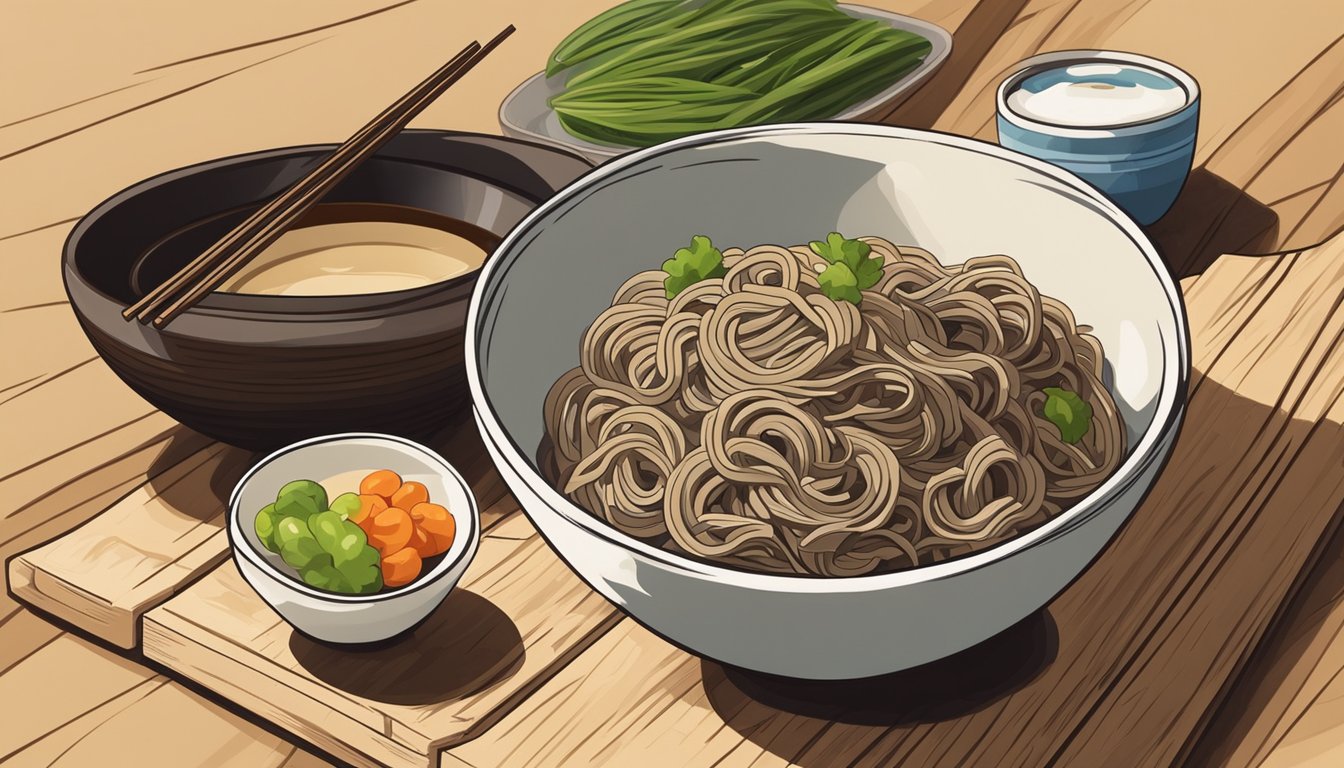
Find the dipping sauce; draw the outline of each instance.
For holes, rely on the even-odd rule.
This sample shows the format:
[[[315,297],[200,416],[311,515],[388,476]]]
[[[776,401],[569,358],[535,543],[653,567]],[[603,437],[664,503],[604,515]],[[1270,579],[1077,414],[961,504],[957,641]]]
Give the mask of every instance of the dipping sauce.
[[[1008,109],[1027,119],[1060,126],[1081,127],[1122,126],[1153,120],[1179,111],[1189,103],[1190,96],[1177,81],[1153,69],[1133,64],[1110,62],[1075,63],[1048,69],[1026,76],[1006,97]]]
[[[498,239],[475,226],[430,213],[386,205],[360,204],[318,205],[296,228],[286,233],[216,290],[231,293],[291,296],[340,296],[383,293],[418,288],[477,271]]]
[[[397,222],[349,222],[311,226],[288,232],[217,290],[237,293],[294,296],[325,296],[379,293],[417,288],[449,279],[478,269],[486,257],[485,251],[469,239],[439,229]]]

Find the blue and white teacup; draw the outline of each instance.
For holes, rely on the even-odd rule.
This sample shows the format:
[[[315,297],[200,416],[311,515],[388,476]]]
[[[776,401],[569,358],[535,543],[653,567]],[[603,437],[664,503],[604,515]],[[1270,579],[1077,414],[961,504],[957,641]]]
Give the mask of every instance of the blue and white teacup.
[[[997,91],[997,126],[1000,145],[1060,166],[1097,187],[1140,224],[1150,224],[1165,214],[1177,197],[1191,169],[1196,141],[1199,106],[1199,84],[1186,72],[1161,60],[1129,53],[1093,50],[1070,50],[1039,55],[1021,62],[1021,68],[1002,83]]]

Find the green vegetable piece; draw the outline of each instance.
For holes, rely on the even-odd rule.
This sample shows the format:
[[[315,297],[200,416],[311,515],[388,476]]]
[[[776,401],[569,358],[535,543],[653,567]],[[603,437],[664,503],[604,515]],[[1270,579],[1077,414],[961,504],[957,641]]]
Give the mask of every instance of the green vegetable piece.
[[[292,495],[299,494],[308,497],[311,501],[315,511],[320,511],[328,509],[328,499],[325,489],[320,484],[310,480],[296,480],[282,486],[277,495],[277,502]]]
[[[666,20],[682,10],[683,0],[629,0],[596,16],[569,34],[555,49],[548,60],[546,72],[548,77],[568,67],[604,52],[643,38],[648,34],[650,26]]]
[[[381,591],[383,587],[383,583],[380,570],[376,568],[372,570],[372,579],[357,588],[359,594],[373,594]]]
[[[366,547],[355,558],[336,565],[346,579],[356,590],[376,584],[374,591],[381,588],[382,584],[380,558],[376,550],[371,547]]]
[[[281,518],[292,517],[305,521],[310,517],[323,509],[317,506],[312,497],[302,492],[291,492],[278,498],[274,504],[275,514]]]
[[[669,276],[664,282],[667,298],[671,299],[691,285],[702,280],[721,277],[726,273],[723,263],[722,252],[713,246],[709,237],[702,235],[692,236],[690,248],[680,248],[675,252],[673,257],[663,263],[662,268]]]
[[[860,291],[875,285],[880,280],[883,269],[883,262],[881,258],[871,256],[871,246],[861,240],[844,238],[839,232],[830,232],[826,241],[810,241],[809,246],[812,251],[832,264],[842,263],[849,267],[856,279]]]
[[[310,586],[339,594],[354,594],[358,591],[349,583],[338,569],[328,563],[313,566],[302,571],[301,579]]]
[[[615,146],[644,146],[706,130],[773,122],[830,119],[898,82],[928,56],[933,47],[927,39],[876,20],[855,18],[839,10],[834,0],[632,0],[607,11],[577,29],[559,45],[547,63],[548,76],[573,66],[551,104],[564,130],[582,139]]]
[[[342,521],[341,529],[332,547],[325,549],[332,554],[334,562],[338,567],[347,562],[361,562],[367,564],[377,565],[379,560],[377,550],[368,545],[367,538],[363,530],[357,525],[348,521]]]
[[[861,300],[861,291],[871,287],[881,280],[884,266],[882,258],[871,255],[871,246],[860,240],[846,238],[838,232],[830,232],[825,241],[811,241],[808,248],[832,265],[819,275],[819,282],[825,281],[822,285],[823,293],[835,300],[847,300],[857,305]]]
[[[849,267],[843,263],[837,263],[829,266],[817,276],[821,290],[827,297],[837,301],[843,300],[852,302],[857,305],[861,300],[861,295],[856,277]]]
[[[281,516],[277,513],[279,520],[275,525],[274,540],[278,547],[283,547],[286,543],[303,538],[312,538],[312,534],[308,527],[305,519],[292,516]]]
[[[280,554],[283,560],[290,566],[301,570],[323,564],[331,564],[331,555],[325,552],[310,534],[308,537],[300,537],[288,540],[282,543],[280,547]]]
[[[370,545],[366,545],[363,549],[359,551],[351,561],[349,561],[352,566],[368,567],[379,568],[381,561],[381,556],[376,548]]]
[[[343,520],[352,516],[358,512],[361,504],[358,495],[354,493],[343,493],[330,502],[330,510],[340,515]]]
[[[1092,416],[1092,407],[1074,392],[1054,387],[1047,387],[1042,390],[1047,396],[1043,409],[1043,416],[1057,426],[1064,441],[1071,444],[1077,444],[1089,429]]]
[[[346,535],[343,525],[346,521],[336,512],[329,510],[314,514],[308,521],[308,525],[313,535],[323,550],[331,554],[335,554],[340,542]]]
[[[254,524],[256,534],[263,545],[272,552],[276,552],[278,548],[275,538],[276,517],[274,504],[269,504],[258,512]]]

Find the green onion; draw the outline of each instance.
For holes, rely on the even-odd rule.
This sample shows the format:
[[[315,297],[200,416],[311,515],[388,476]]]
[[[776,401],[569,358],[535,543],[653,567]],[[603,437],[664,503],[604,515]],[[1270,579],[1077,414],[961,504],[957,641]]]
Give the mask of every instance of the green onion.
[[[878,21],[854,18],[840,11],[833,0],[632,0],[589,21],[566,38],[550,57],[548,75],[574,66],[563,91],[549,101],[566,131],[588,141],[628,146],[643,146],[701,131],[778,121],[826,119],[874,96],[916,67],[931,51],[929,40]]]
[[[759,45],[772,39],[782,40],[781,25],[795,34],[836,11],[817,7],[816,3],[802,0],[767,0],[747,10],[706,16],[658,36],[643,40],[614,51],[610,56],[571,76],[568,85],[575,85],[624,74],[621,70],[650,61],[656,66],[682,59],[709,49],[726,52],[719,55],[727,57],[737,56],[732,51],[741,46]],[[664,71],[657,74],[671,75]]]
[[[687,134],[727,126],[726,119],[734,110],[759,97],[755,92],[741,88],[678,78],[642,78],[636,80],[595,83],[555,97],[553,106],[562,125],[574,135],[599,143],[632,146],[646,146]]]
[[[657,34],[656,26],[682,13],[685,0],[630,0],[600,14],[573,31],[554,49],[545,72],[549,76],[615,48],[628,44],[633,35]]]

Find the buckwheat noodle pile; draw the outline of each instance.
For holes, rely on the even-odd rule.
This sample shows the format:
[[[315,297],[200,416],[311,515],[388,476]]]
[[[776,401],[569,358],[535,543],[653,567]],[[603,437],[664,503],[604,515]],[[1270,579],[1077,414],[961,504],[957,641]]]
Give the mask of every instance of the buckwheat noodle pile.
[[[854,303],[827,298],[817,282],[822,261],[805,246],[723,250],[723,277],[698,281],[668,300],[662,271],[641,272],[625,283],[582,338],[581,364],[555,382],[544,403],[543,471],[573,501],[632,537],[721,565],[769,573],[848,576],[908,568],[983,549],[1041,524],[1089,493],[1114,470],[1124,453],[1124,433],[1114,402],[1101,381],[1102,348],[1062,302],[1040,294],[1008,256],[986,256],[945,268],[927,251],[862,237],[884,264],[883,276]],[[1091,425],[1077,442],[1067,442],[1043,412],[1049,386],[1076,393],[1092,409]]]

